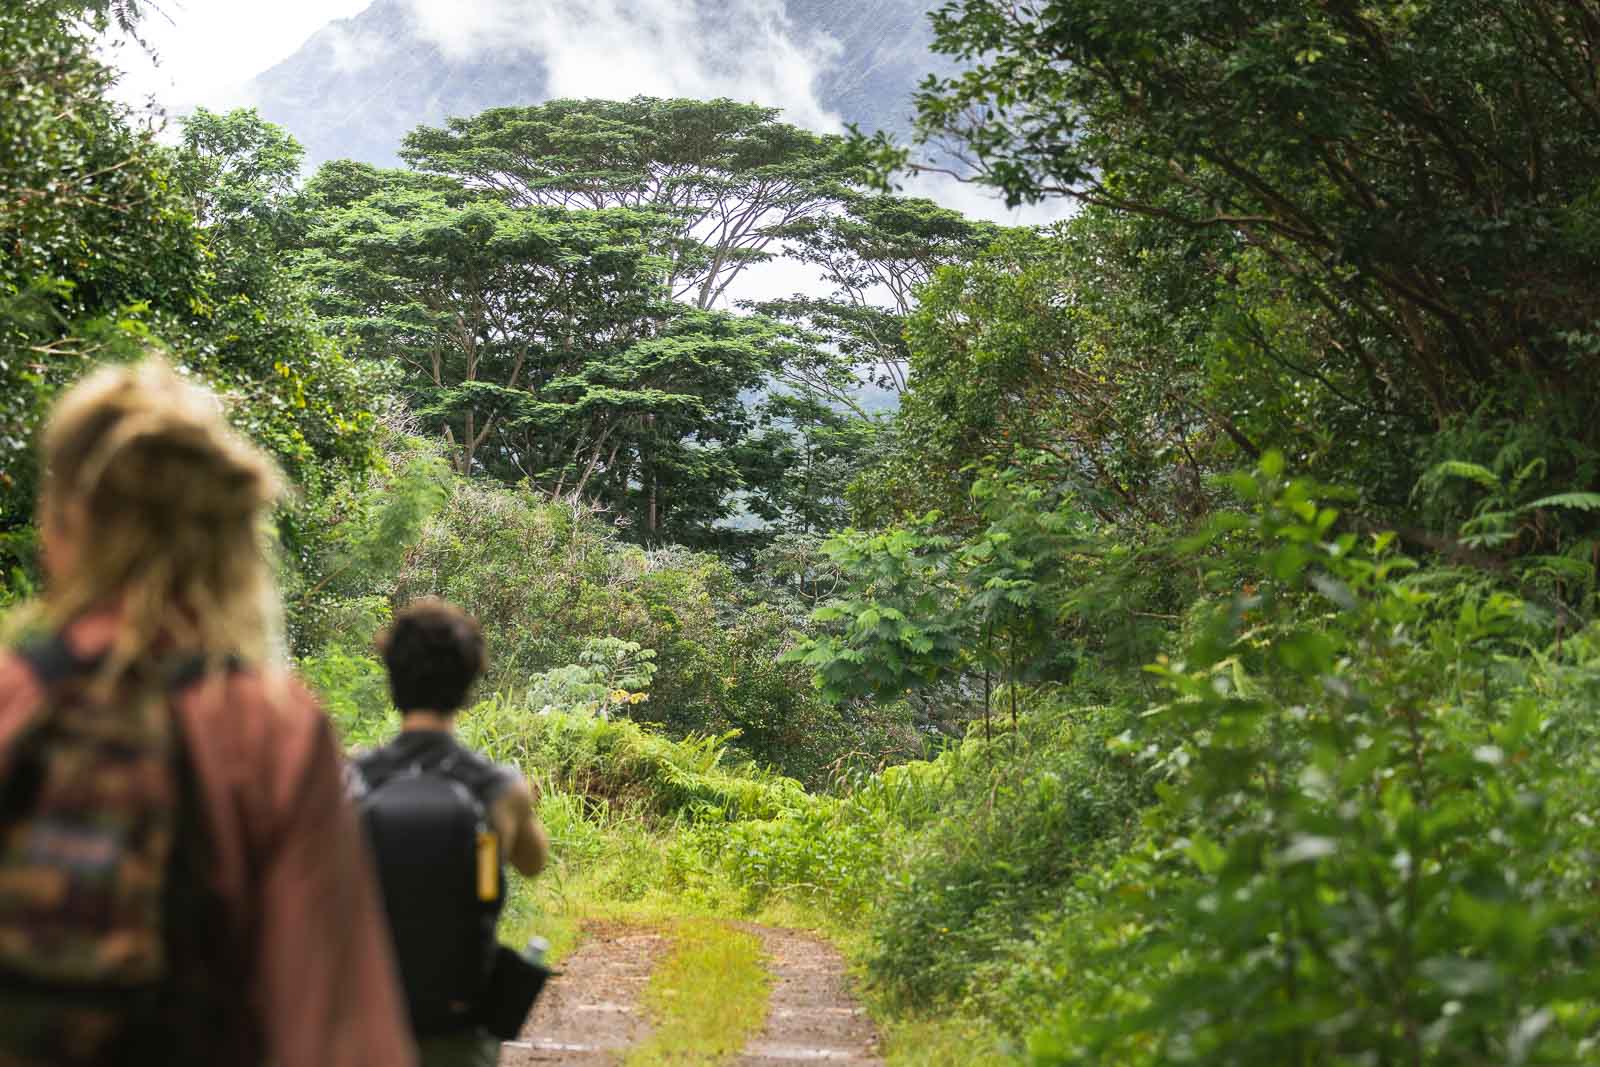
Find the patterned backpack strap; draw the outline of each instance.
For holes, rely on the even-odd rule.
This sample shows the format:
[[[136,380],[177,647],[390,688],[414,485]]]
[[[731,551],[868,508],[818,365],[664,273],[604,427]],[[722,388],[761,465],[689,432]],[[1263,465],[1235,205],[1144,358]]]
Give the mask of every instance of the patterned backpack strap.
[[[47,689],[94,671],[105,661],[104,653],[90,657],[80,657],[62,634],[55,635],[23,645],[14,651],[42,687]],[[197,683],[220,668],[221,673],[232,674],[245,670],[246,664],[239,656],[229,655],[220,658],[196,655],[178,658],[167,665],[164,672],[169,691],[176,694]]]
[[[228,902],[215,890],[212,878],[218,851],[204,812],[201,784],[181,718],[175,716],[175,750],[179,805],[178,837],[172,853],[165,905],[173,967],[162,993],[162,1003],[149,1014],[143,1027],[134,1031],[125,1064],[165,1063],[171,1067],[209,1067],[216,1064],[259,1062],[262,1039],[249,999],[238,994],[252,979],[248,951],[232,930],[233,915]],[[248,665],[236,656],[218,660],[193,657],[178,662],[166,674],[166,685],[175,697],[217,671],[231,675],[247,671]]]
[[[83,658],[77,655],[63,635],[57,634],[25,645],[16,650],[16,654],[29,669],[42,688],[49,689],[61,683],[91,671],[99,665],[103,657]]]
[[[166,679],[169,690],[177,694],[214,673],[235,674],[244,671],[246,666],[240,656],[228,655],[219,658],[195,655],[183,658],[174,662],[166,672]]]

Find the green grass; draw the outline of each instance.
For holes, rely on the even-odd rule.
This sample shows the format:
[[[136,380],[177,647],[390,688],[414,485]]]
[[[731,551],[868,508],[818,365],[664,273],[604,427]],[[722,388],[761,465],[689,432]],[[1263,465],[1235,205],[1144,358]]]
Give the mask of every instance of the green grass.
[[[772,982],[764,966],[761,945],[757,937],[711,919],[688,919],[672,927],[673,951],[657,968],[643,994],[643,1003],[656,1028],[650,1038],[629,1052],[625,1067],[653,1067],[664,1064],[716,1064],[731,1061],[764,1026]]]
[[[550,907],[541,897],[533,882],[513,872],[508,872],[510,891],[498,930],[499,941],[520,951],[534,935],[545,939],[550,945],[547,962],[555,966],[576,948],[581,939],[581,916],[567,909]]]
[[[1006,1067],[1021,1061],[1002,1051],[1000,1036],[983,1021],[958,1018],[934,1020],[896,1021],[883,1025],[885,1061],[888,1067]]]

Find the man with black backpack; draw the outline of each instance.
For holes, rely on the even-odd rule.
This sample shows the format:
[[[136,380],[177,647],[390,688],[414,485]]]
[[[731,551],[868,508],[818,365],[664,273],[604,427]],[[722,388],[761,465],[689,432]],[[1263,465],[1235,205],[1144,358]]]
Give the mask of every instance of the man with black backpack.
[[[534,813],[531,791],[519,771],[490,761],[458,743],[453,722],[486,665],[480,625],[457,607],[429,598],[400,611],[380,644],[389,672],[391,696],[402,717],[400,734],[389,744],[357,757],[351,769],[351,790],[362,811],[375,856],[399,966],[424,1067],[495,1065],[500,1045],[490,1032],[495,986],[505,984],[507,967],[520,968],[517,957],[498,947],[495,929],[505,898],[504,862],[531,877],[545,865],[549,846]]]

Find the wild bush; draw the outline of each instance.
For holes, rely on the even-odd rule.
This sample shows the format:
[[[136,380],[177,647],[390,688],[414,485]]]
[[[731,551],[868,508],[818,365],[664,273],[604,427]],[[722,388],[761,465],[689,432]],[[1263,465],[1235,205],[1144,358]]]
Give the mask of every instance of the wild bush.
[[[901,707],[840,709],[826,704],[808,687],[804,670],[779,664],[803,619],[778,588],[742,582],[724,560],[679,549],[648,550],[622,542],[586,507],[546,499],[530,492],[492,488],[449,474],[431,446],[392,432],[388,469],[334,498],[340,520],[312,569],[324,577],[292,586],[290,598],[301,665],[350,731],[381,731],[390,714],[381,687],[373,684],[372,641],[395,607],[425,594],[449,598],[481,619],[489,645],[490,668],[480,691],[534,706],[596,711],[657,723],[671,736],[712,735],[728,738],[739,754],[820,786],[840,762],[876,765],[887,754],[919,755],[922,747]]]
[[[1148,819],[1147,863],[1119,871],[1103,889],[1106,913],[1079,917],[1086,929],[1123,931],[1080,961],[1100,996],[1067,1002],[1029,1046],[1038,1063],[1506,1063],[1591,1062],[1600,988],[1588,960],[1599,907],[1581,870],[1594,845],[1591,822],[1564,802],[1577,769],[1562,757],[1560,716],[1572,706],[1548,700],[1550,680],[1514,654],[1531,630],[1528,606],[1504,592],[1455,601],[1432,592],[1386,535],[1364,541],[1337,528],[1338,514],[1317,504],[1312,486],[1283,478],[1281,458],[1269,455],[1255,474],[1232,481],[1249,510],[1217,517],[1210,539],[1230,557],[1246,559],[1260,579],[1223,595],[1184,655],[1155,666],[1172,698],[1123,743],[1166,779]],[[1096,972],[1118,974],[1117,985],[1096,981]]]

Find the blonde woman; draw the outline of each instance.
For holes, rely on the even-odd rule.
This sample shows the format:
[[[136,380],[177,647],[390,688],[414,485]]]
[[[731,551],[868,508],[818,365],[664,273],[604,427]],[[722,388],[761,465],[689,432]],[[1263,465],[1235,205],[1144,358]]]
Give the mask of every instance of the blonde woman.
[[[370,864],[355,816],[344,801],[340,754],[328,722],[305,691],[274,664],[279,619],[261,522],[281,490],[273,464],[226,426],[216,398],[152,358],[136,366],[100,369],[59,402],[43,436],[45,483],[39,512],[48,592],[35,614],[44,637],[0,658],[0,1004],[0,1062],[26,1064],[192,1063],[321,1067],[412,1064],[415,1058]]]

